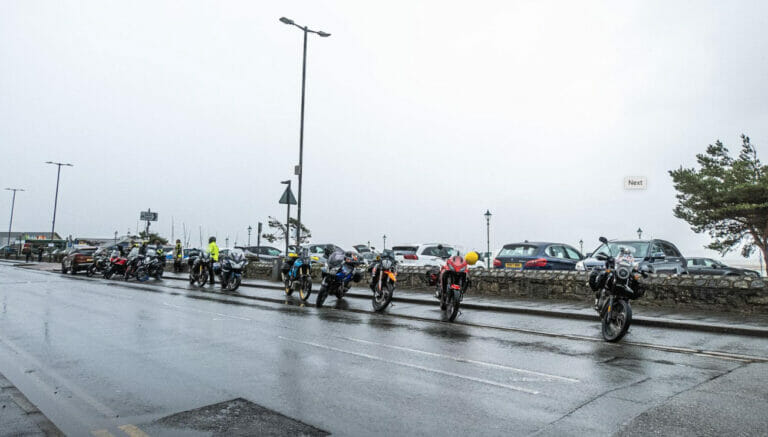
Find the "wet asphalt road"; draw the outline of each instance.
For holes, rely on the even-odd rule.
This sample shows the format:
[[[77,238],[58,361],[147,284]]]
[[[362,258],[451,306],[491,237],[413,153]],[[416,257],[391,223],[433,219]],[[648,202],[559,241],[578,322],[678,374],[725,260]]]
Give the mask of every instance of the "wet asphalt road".
[[[438,307],[398,304],[383,315],[369,313],[371,302],[349,298],[330,308],[301,307],[294,298],[285,299],[279,291],[241,289],[244,297],[194,290],[182,281],[142,284],[75,278],[0,265],[0,371],[68,435],[214,435],[193,418],[204,414],[175,414],[241,398],[299,422],[281,425],[287,434],[296,434],[302,425],[337,435],[647,435],[763,435],[768,434],[768,363],[711,354],[718,351],[768,358],[767,339],[645,328],[634,328],[623,345],[611,345],[598,340],[597,323],[495,313],[463,312],[459,324],[440,323]],[[240,435],[249,434],[246,423]]]

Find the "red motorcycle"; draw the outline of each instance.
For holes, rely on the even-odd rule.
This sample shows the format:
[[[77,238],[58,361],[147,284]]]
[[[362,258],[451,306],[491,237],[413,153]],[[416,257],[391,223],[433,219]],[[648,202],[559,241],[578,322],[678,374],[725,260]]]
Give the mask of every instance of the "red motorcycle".
[[[114,274],[125,275],[127,264],[127,258],[120,256],[119,251],[113,251],[110,257],[109,261],[109,265],[104,272],[104,277],[109,280]]]
[[[470,288],[471,284],[469,273],[469,267],[470,263],[462,256],[457,255],[448,257],[445,264],[439,271],[435,270],[429,273],[429,283],[436,286],[436,297],[439,298],[443,321],[454,321],[459,312],[459,308],[465,292]]]

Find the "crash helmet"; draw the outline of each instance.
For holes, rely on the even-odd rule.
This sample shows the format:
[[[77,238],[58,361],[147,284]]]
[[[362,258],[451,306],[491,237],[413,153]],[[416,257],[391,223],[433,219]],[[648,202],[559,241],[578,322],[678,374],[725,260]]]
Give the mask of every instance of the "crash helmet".
[[[479,257],[479,255],[474,251],[470,251],[470,252],[466,254],[465,259],[469,265],[473,265],[478,261]]]
[[[214,242],[216,242],[216,237],[212,236],[210,237],[209,238],[209,243]]]

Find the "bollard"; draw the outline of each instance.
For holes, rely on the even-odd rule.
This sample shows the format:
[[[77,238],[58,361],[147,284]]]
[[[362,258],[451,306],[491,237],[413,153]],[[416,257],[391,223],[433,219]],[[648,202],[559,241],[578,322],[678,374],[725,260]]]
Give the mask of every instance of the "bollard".
[[[270,276],[270,280],[274,282],[280,282],[281,278],[282,259],[278,257],[278,259],[273,260],[272,267],[271,275]]]

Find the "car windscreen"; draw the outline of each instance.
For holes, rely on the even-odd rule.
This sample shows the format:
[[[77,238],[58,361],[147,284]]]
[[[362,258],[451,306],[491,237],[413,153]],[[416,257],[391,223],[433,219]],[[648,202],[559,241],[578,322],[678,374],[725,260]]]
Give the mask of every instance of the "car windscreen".
[[[396,246],[391,249],[395,254],[396,255],[414,254],[417,252],[418,248],[417,246]]]
[[[534,245],[526,244],[513,244],[504,246],[499,253],[498,256],[534,256],[538,250],[538,246]]]
[[[631,253],[634,258],[646,258],[650,244],[648,242],[636,241],[616,241],[614,242],[609,242],[610,253],[614,256],[616,256],[624,249]],[[605,253],[605,244],[594,253]]]

